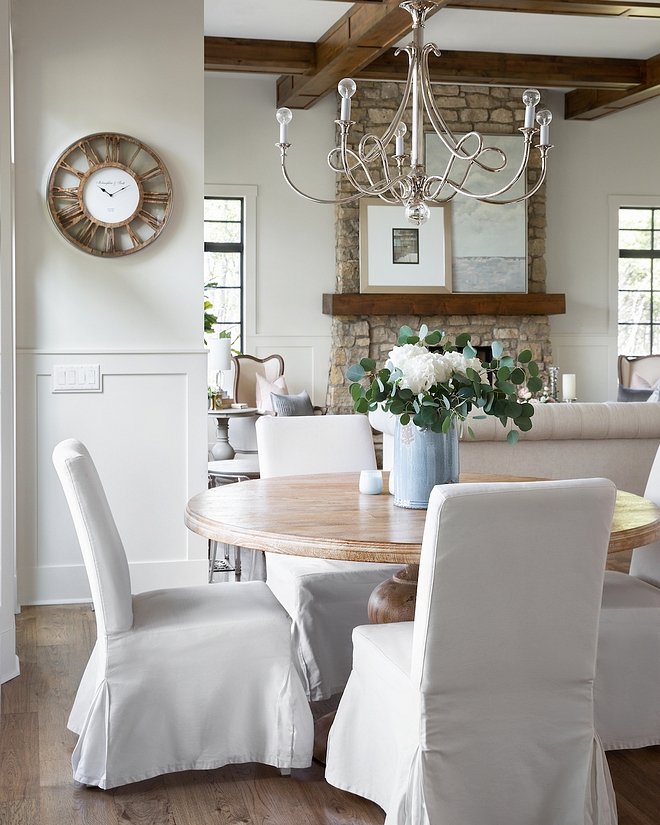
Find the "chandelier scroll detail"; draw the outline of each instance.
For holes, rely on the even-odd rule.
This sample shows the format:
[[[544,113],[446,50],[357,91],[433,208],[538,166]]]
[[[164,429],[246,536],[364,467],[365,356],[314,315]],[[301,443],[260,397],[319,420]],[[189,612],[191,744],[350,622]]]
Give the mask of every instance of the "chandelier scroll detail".
[[[546,178],[548,153],[552,146],[549,141],[549,127],[553,114],[546,109],[535,112],[541,96],[537,89],[527,89],[522,97],[525,108],[524,125],[518,129],[522,133],[523,149],[520,166],[512,172],[506,154],[499,148],[487,145],[482,135],[475,131],[457,137],[452,132],[439,110],[433,95],[429,71],[429,55],[441,56],[435,43],[424,43],[424,28],[427,13],[438,5],[434,0],[406,0],[399,5],[412,15],[412,42],[394,53],[406,52],[409,60],[408,73],[401,102],[392,121],[381,137],[371,134],[364,135],[355,150],[348,146],[351,125],[351,100],[357,88],[353,79],[345,78],[337,84],[341,102],[340,118],[335,121],[339,130],[339,145],[328,154],[328,164],[332,170],[343,175],[355,191],[346,197],[330,200],[316,198],[305,193],[292,182],[287,169],[288,131],[293,115],[290,109],[282,106],[276,114],[280,127],[279,147],[283,177],[294,192],[311,201],[323,204],[347,204],[366,196],[377,197],[388,203],[404,205],[407,220],[417,226],[424,224],[430,216],[429,204],[442,204],[451,201],[457,194],[485,203],[510,204],[527,200],[539,190]],[[425,115],[449,156],[442,174],[427,175],[424,138]],[[538,149],[541,160],[540,174],[532,187],[520,195],[512,194],[513,187],[525,176],[532,148]],[[473,171],[477,169],[495,178],[494,188],[487,192],[473,191]],[[403,118],[412,95],[411,126],[409,130]],[[410,152],[406,153],[406,138],[410,133]],[[531,146],[537,133],[540,137],[536,147]],[[393,154],[387,154],[393,140]]]

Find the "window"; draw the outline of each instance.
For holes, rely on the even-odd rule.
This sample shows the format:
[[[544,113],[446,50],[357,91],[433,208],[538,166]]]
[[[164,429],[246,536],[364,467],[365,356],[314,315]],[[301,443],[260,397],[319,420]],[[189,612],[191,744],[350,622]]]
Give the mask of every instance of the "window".
[[[621,355],[644,355],[660,353],[660,208],[650,207],[620,207],[618,225],[619,249],[618,272],[618,350]]]
[[[229,330],[232,341],[232,349],[242,351],[244,332],[243,293],[244,289],[244,247],[245,243],[244,208],[244,199],[239,197],[204,197],[204,248],[205,270],[205,298],[212,303],[211,313],[217,317],[216,331]]]

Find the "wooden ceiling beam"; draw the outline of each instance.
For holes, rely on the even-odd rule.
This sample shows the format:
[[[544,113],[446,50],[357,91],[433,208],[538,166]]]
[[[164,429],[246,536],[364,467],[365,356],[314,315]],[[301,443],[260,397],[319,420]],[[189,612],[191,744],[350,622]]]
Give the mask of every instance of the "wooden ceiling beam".
[[[316,54],[316,47],[314,43],[291,41],[281,41],[239,38],[204,37],[204,70],[271,73],[280,74],[302,74],[315,68]]]
[[[625,91],[602,90],[592,89],[577,89],[567,94],[565,98],[565,119],[593,120],[660,96],[660,54],[645,61],[645,78],[644,82]]]
[[[593,16],[618,16],[660,18],[660,2],[615,2],[615,0],[450,0],[449,6],[453,8],[461,8],[511,12],[524,12],[540,14],[551,14]]]
[[[483,52],[443,51],[440,58],[431,57],[429,64],[431,80],[438,83],[472,83],[482,85],[524,85],[573,88],[578,87],[625,90],[645,82],[646,76],[646,61],[642,60],[487,53]],[[407,76],[408,60],[405,54],[396,55],[392,48],[380,56],[359,72],[354,74],[355,79],[381,79],[403,81]]]
[[[647,80],[647,60],[507,54],[459,51],[443,51],[440,58],[430,58],[431,80],[438,83],[473,83],[481,85],[536,85],[544,87],[590,88],[624,90],[644,84]],[[271,73],[303,74],[314,70],[316,57],[315,43],[205,37],[205,69],[210,70]],[[364,68],[353,73],[354,78],[403,81],[406,77],[408,62],[406,54],[395,55],[395,49],[388,49]]]
[[[337,86],[338,81],[357,72],[411,31],[411,17],[407,11],[399,7],[400,0],[388,0],[382,3],[355,3],[323,36],[316,44],[316,67],[304,76],[286,75],[280,78],[277,89],[277,106],[307,109]],[[438,0],[437,11],[450,0]]]
[[[448,7],[499,11],[559,14],[572,14],[594,16],[660,17],[660,2],[642,2],[638,0],[631,2],[620,2],[616,0],[450,0]],[[382,3],[388,0],[360,0],[364,3]],[[342,2],[351,2],[354,0],[338,0]]]

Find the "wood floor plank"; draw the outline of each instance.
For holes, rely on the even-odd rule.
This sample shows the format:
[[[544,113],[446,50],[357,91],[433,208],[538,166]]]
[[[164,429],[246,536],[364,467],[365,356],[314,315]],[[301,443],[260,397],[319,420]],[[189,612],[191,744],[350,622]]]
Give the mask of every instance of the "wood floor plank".
[[[38,687],[39,695],[39,750],[40,780],[42,786],[55,786],[72,782],[70,759],[78,737],[66,727],[68,718],[79,682],[87,661],[87,656],[80,646],[70,645],[38,646],[37,655],[39,671]]]
[[[36,620],[33,607],[22,610],[16,617],[16,628],[17,650],[19,651],[20,675],[3,684],[1,694],[1,708],[3,714],[18,713],[29,713],[37,711],[36,660]]]
[[[151,779],[114,789],[113,794],[115,807],[118,821],[130,823],[134,825],[178,825],[172,813],[168,794],[163,776],[159,776]],[[202,818],[197,822],[205,822]]]
[[[65,728],[69,711],[96,635],[94,616],[87,605],[43,606],[24,610],[17,620],[18,654],[25,666],[13,691],[3,684],[2,749],[0,756],[0,825],[383,825],[384,812],[371,802],[336,789],[325,782],[322,765],[315,763],[306,770],[294,770],[290,778],[281,777],[276,769],[261,765],[228,766],[212,771],[180,772],[108,791],[74,787],[69,759],[77,737]],[[658,825],[660,821],[660,747],[608,753],[619,809],[619,825]],[[313,704],[315,718],[333,708],[337,700]],[[30,708],[34,702],[36,710],[8,713],[7,708]]]
[[[243,804],[242,797],[235,786],[228,766],[212,771],[193,771],[166,775],[164,779],[177,825],[193,825],[198,822],[203,822],[207,825],[251,825],[253,820]]]
[[[26,799],[22,800],[17,800],[0,802],[0,825],[42,825],[39,821],[39,803],[37,799]]]
[[[624,796],[620,793],[617,793],[617,801],[618,825],[658,825],[658,815],[654,818],[649,818],[640,811]]]
[[[608,753],[608,761],[613,778],[613,782],[616,790],[642,818],[646,817],[656,825],[660,820],[660,785],[657,780],[660,775],[660,746],[640,749],[625,750]]]
[[[257,823],[266,822],[278,823],[284,819],[291,825],[318,825],[321,820],[317,820],[317,811],[311,812],[300,795],[300,784],[297,771],[296,776],[286,777],[281,776],[278,770],[269,766],[251,764],[229,766],[228,776],[232,781],[224,783],[225,798],[232,793],[238,800],[238,810],[244,810],[250,822]]]
[[[89,655],[96,639],[95,621],[89,619],[94,615],[90,604],[51,605],[48,611],[37,611],[37,646],[77,645],[84,644]],[[94,628],[91,636],[89,631]]]
[[[112,792],[105,792],[98,789],[77,788],[70,779],[66,785],[42,788],[40,797],[41,817],[39,825],[120,825],[117,815]]]
[[[39,797],[39,773],[33,764],[34,754],[38,752],[38,713],[28,713],[26,714],[6,714],[2,716],[0,731],[0,741],[2,745],[0,753],[0,801],[18,801]]]
[[[323,766],[315,761],[312,766],[304,772],[306,780],[300,789],[307,808],[319,812],[318,825],[327,823],[331,825],[344,825],[348,823],[371,823],[375,825],[382,825],[385,819],[385,814],[379,806],[368,800],[350,793],[341,791],[325,782]]]

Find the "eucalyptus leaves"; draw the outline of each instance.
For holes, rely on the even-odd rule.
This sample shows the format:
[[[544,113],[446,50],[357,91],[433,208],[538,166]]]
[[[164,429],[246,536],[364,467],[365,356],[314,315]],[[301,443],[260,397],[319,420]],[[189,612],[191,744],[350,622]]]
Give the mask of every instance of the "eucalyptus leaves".
[[[373,359],[365,358],[347,370],[347,379],[351,381],[350,390],[356,412],[365,413],[380,406],[398,416],[403,426],[411,421],[418,427],[446,433],[458,421],[463,422],[473,406],[484,413],[475,417],[496,416],[505,427],[510,420],[516,428],[508,432],[507,439],[513,445],[519,438],[518,430],[525,432],[532,428],[533,404],[519,400],[518,390],[526,387],[532,394],[542,389],[538,366],[532,359],[532,351],[526,350],[519,353],[516,360],[503,354],[502,344],[492,342],[493,361],[481,362],[471,344],[469,333],[460,333],[452,343],[440,329],[430,332],[424,324],[416,336],[408,325],[400,329],[397,346],[391,350],[385,366],[378,371]],[[365,389],[360,381],[371,377],[371,383]],[[468,427],[469,435],[474,438],[472,430]]]

